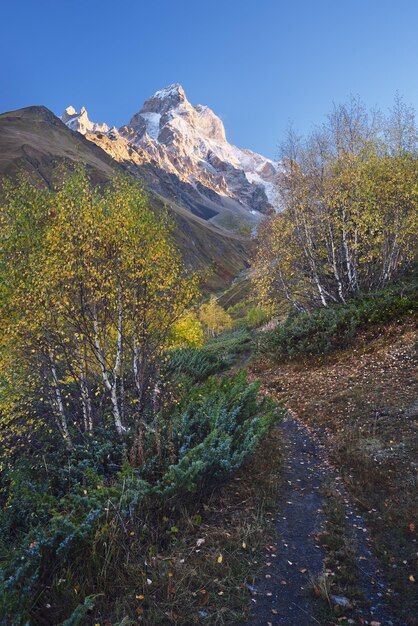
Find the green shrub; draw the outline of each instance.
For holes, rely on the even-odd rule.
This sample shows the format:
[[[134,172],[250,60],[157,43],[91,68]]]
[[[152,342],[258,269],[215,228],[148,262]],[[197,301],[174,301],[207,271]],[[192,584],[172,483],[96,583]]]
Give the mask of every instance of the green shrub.
[[[246,316],[248,311],[252,305],[253,301],[250,299],[246,299],[240,301],[226,309],[228,314],[235,320],[247,317]]]
[[[247,328],[240,328],[223,333],[209,340],[200,348],[185,348],[174,350],[170,355],[167,365],[167,372],[170,376],[175,378],[183,375],[187,376],[192,382],[198,382],[203,381],[210,376],[219,372],[234,364],[241,354],[251,347],[252,340],[251,336]]]
[[[3,473],[1,487],[2,510],[0,514],[0,623],[22,625],[48,604],[57,607],[57,614],[50,610],[47,623],[59,623],[63,617],[62,612],[69,613],[76,609],[82,596],[87,596],[92,579],[99,578],[103,560],[114,531],[112,524],[115,520],[126,520],[135,506],[149,494],[149,485],[138,476],[132,481],[121,471],[123,454],[119,443],[107,441],[102,447],[97,440],[89,445],[76,447],[68,454],[60,447],[43,455],[21,459],[14,468]],[[74,585],[89,578],[79,597],[74,593]],[[113,456],[119,460],[119,471],[111,462]],[[61,597],[61,604],[56,600]]]
[[[276,412],[274,403],[269,399],[258,400],[259,383],[249,384],[244,371],[233,377],[220,380],[211,377],[203,386],[196,387],[186,398],[177,415],[177,421],[179,435],[177,445],[178,463],[169,467],[158,487],[165,496],[182,496],[195,493],[218,477],[235,471],[254,451],[262,435],[267,431]]]
[[[176,506],[183,507],[188,498],[202,497],[214,482],[236,470],[253,452],[277,413],[271,400],[258,399],[258,383],[248,384],[245,371],[233,377],[210,378],[203,384],[191,386],[178,405],[171,406],[159,417],[159,428],[151,424],[144,443],[151,457],[145,466],[136,469],[126,462],[124,449],[118,441],[111,441],[106,433],[68,451],[61,447],[23,458],[3,473],[0,486],[2,509],[0,513],[0,622],[5,624],[44,623],[58,624],[67,619],[74,623],[81,619],[95,595],[112,586],[112,581],[122,575],[131,548],[130,529],[141,544],[137,566],[146,571],[146,555],[152,542],[167,535],[161,526],[162,512]],[[211,356],[206,355],[206,363],[212,363]],[[222,346],[222,340],[213,343]]]
[[[245,353],[252,346],[252,338],[247,328],[240,328],[235,330],[228,332],[218,336],[204,344],[201,349],[203,353],[217,358],[228,366],[232,365],[237,360],[241,354]]]
[[[268,322],[272,317],[272,310],[265,307],[255,306],[248,310],[247,317],[247,322],[250,328],[257,328]]]
[[[172,352],[167,365],[168,374],[172,376],[185,375],[195,382],[204,380],[209,376],[224,369],[226,365],[224,361],[215,354],[196,348],[182,348]]]
[[[289,316],[284,323],[260,338],[258,348],[259,352],[266,353],[275,358],[291,357],[301,353],[310,354],[319,354],[348,346],[360,329],[373,325],[385,323],[411,313],[418,311],[418,285],[416,279],[411,279],[405,282],[351,301],[345,305],[337,305],[315,310],[312,314],[304,313]]]

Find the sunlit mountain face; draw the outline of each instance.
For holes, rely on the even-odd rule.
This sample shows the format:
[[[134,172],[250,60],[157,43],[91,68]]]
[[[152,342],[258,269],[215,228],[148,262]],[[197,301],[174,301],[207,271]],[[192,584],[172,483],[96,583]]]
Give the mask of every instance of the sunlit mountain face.
[[[136,166],[151,163],[163,171],[174,176],[181,182],[192,186],[208,208],[208,218],[224,226],[241,218],[250,223],[256,223],[262,214],[270,211],[276,206],[275,181],[279,170],[278,165],[269,159],[249,150],[238,148],[227,141],[225,129],[222,121],[209,107],[199,104],[194,106],[189,102],[181,85],[174,84],[156,92],[131,119],[129,123],[118,129],[91,122],[84,107],[78,113],[72,106],[67,108],[61,119],[72,129],[83,134],[90,140],[99,145],[115,159]]]

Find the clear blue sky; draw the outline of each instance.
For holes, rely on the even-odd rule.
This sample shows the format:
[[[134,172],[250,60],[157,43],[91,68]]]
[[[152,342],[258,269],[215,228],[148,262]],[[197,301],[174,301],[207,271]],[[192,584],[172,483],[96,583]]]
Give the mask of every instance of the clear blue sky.
[[[155,90],[173,82],[181,82],[191,103],[206,103],[223,118],[230,142],[274,157],[289,120],[304,133],[324,117],[334,102],[344,101],[349,94],[359,94],[369,106],[388,107],[396,91],[400,92],[408,103],[418,106],[418,0],[99,0],[70,1],[22,0],[2,3],[0,26],[0,111],[36,104],[44,104],[58,114],[70,103],[77,107],[85,105],[92,120],[118,126],[127,122]]]

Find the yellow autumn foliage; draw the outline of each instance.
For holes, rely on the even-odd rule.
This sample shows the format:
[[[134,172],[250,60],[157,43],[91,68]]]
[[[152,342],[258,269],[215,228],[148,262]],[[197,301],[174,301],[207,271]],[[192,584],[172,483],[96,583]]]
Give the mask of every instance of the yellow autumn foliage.
[[[233,321],[230,315],[218,303],[215,297],[213,296],[208,303],[202,304],[199,310],[199,316],[200,320],[207,330],[210,335],[214,336],[226,330],[230,329],[233,325]]]

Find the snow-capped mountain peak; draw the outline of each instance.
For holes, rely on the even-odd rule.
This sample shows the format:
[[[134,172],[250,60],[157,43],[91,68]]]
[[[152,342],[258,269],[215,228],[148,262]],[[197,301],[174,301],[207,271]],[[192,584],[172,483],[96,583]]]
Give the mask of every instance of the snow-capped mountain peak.
[[[178,83],[174,83],[156,92],[153,97],[154,98],[162,100],[176,100],[181,101],[186,99],[185,93],[183,87]]]
[[[183,88],[177,83],[158,91],[145,102],[141,110],[133,116],[129,124],[120,130],[122,136],[138,147],[152,152],[166,170],[175,172],[180,178],[193,184],[200,183],[216,191],[238,199],[252,210],[264,211],[275,204],[274,181],[278,167],[270,160],[248,150],[242,150],[228,143],[223,122],[208,106],[198,104],[194,106],[188,101]]]
[[[183,87],[178,83],[174,83],[162,89],[155,92],[154,97],[164,99],[168,97],[170,97],[174,94],[178,94],[185,98],[185,93]]]
[[[222,121],[207,106],[201,105],[192,106],[186,97],[184,90],[180,84],[176,83],[157,92],[145,102],[140,111],[131,119],[129,126],[137,131],[139,135],[145,132],[152,138],[157,139],[160,131],[166,126],[171,124],[177,127],[179,131],[190,132],[193,127],[201,134],[222,141],[226,141],[225,131]]]
[[[201,104],[193,105],[189,102],[182,86],[178,82],[155,92],[125,126],[120,127],[119,132],[110,131],[106,124],[99,125],[90,121],[84,106],[78,114],[74,107],[68,107],[61,118],[69,127],[86,135],[105,149],[115,158],[126,160],[134,160],[136,167],[139,162],[152,162],[161,170],[174,175],[183,183],[191,185],[197,192],[210,198],[212,203],[220,202],[227,206],[236,206],[239,213],[243,211],[253,217],[270,210],[276,205],[275,182],[279,166],[269,159],[251,151],[238,148],[227,141],[223,122],[209,107]],[[107,140],[100,140],[98,133],[107,134]],[[213,191],[217,194],[218,200],[214,200]]]
[[[71,105],[67,107],[64,112],[61,119],[65,123],[75,116],[77,113],[76,109]]]

